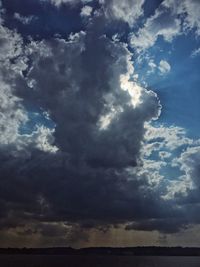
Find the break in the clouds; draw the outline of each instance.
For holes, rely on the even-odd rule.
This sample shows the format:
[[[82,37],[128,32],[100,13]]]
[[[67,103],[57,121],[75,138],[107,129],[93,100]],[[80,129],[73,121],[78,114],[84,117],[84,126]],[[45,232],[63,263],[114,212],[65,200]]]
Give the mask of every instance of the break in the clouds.
[[[189,227],[198,224],[200,219],[197,212],[199,202],[199,144],[198,133],[187,135],[187,128],[182,125],[170,124],[167,120],[160,122],[165,115],[165,104],[160,97],[155,82],[153,87],[149,77],[155,75],[159,81],[169,79],[175,70],[173,58],[169,58],[170,53],[163,55],[162,47],[158,48],[160,55],[153,53],[152,47],[157,46],[161,36],[164,43],[173,45],[174,38],[193,34],[196,43],[199,33],[198,1],[182,1],[178,7],[171,1],[164,0],[148,17],[146,2],[141,0],[107,1],[50,0],[36,1],[37,9],[26,12],[17,0],[12,10],[9,0],[3,0],[1,6],[0,45],[0,168],[1,172],[0,195],[0,230],[2,237],[1,245],[16,242],[17,245],[31,235],[32,245],[67,244],[78,245],[80,241],[86,244],[90,238],[90,231],[102,231],[102,235],[114,227],[119,227],[128,230],[156,232],[172,235]],[[31,35],[35,26],[41,24],[41,16],[50,9],[55,14],[54,21],[59,25],[59,14],[65,12],[73,12],[73,21],[79,21],[80,29],[69,31],[70,22],[65,36],[55,30],[53,36]],[[137,71],[145,61],[148,69],[146,75]],[[195,61],[196,51],[195,44],[187,57]],[[20,23],[14,26],[13,21]]]

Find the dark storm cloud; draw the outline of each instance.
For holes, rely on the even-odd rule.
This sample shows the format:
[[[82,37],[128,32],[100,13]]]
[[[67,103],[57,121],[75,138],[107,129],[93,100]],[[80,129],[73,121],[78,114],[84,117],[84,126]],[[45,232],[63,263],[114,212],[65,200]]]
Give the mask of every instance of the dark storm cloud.
[[[105,27],[107,18],[111,13],[113,19],[125,21],[131,24],[143,13],[141,8],[143,1],[125,1],[125,10],[134,3],[137,7],[133,17],[129,17],[130,21],[126,21],[125,13],[120,13],[121,1],[108,1],[84,30],[70,35],[66,39],[60,38],[50,38],[39,41],[30,41],[25,45],[21,37],[8,30],[5,26],[1,26],[1,52],[3,64],[0,69],[1,73],[1,96],[5,103],[5,108],[0,110],[3,123],[1,128],[0,167],[1,172],[0,195],[0,229],[20,227],[24,227],[28,224],[32,225],[33,231],[45,236],[54,233],[57,237],[69,231],[65,226],[58,224],[63,222],[74,223],[78,227],[95,227],[105,229],[110,225],[135,222],[126,229],[151,230],[157,230],[168,233],[176,231],[184,225],[185,221],[181,219],[176,219],[177,215],[183,218],[184,208],[178,209],[174,201],[161,198],[159,190],[151,187],[147,175],[137,175],[137,168],[141,163],[140,155],[145,132],[144,124],[159,116],[161,107],[156,94],[141,87],[130,79],[134,72],[131,60],[132,56],[125,43],[114,40],[101,33]],[[29,135],[23,133],[20,126],[25,125],[29,117],[29,107],[33,107],[38,111],[47,113],[56,129],[47,129],[41,128]],[[132,95],[122,87],[130,88]],[[169,224],[172,217],[175,225]],[[113,9],[109,14],[108,9]],[[59,225],[51,225],[55,222]],[[8,132],[13,134],[8,136]]]
[[[21,74],[15,74],[14,89],[18,97],[23,100],[25,105],[33,105],[47,112],[56,125],[54,137],[54,143],[60,151],[56,153],[44,153],[29,145],[26,152],[17,152],[17,155],[2,155],[1,175],[2,179],[1,188],[2,210],[6,210],[8,218],[23,215],[22,221],[34,219],[36,220],[67,221],[82,223],[89,221],[104,224],[124,222],[133,218],[146,217],[146,205],[152,206],[152,215],[157,214],[157,204],[150,191],[146,178],[138,180],[135,174],[129,174],[128,168],[137,166],[144,132],[144,122],[148,121],[159,114],[159,102],[155,94],[144,89],[141,94],[142,104],[134,108],[131,103],[129,93],[121,89],[120,75],[129,75],[131,55],[125,44],[111,40],[103,35],[99,35],[91,26],[89,32],[81,32],[70,36],[69,40],[59,39],[52,39],[48,41],[32,42],[26,47],[26,56],[28,57],[29,67],[24,78]],[[101,129],[101,121],[113,112],[115,115],[108,124],[106,129]]]
[[[38,210],[37,197],[42,196],[48,204],[46,215],[49,219],[82,221],[83,220],[95,220],[107,223],[118,222],[129,219],[133,216],[144,217],[146,212],[142,207],[146,201],[143,197],[144,192],[148,197],[148,185],[145,179],[140,181],[128,174],[127,167],[135,167],[139,156],[139,152],[144,131],[144,122],[157,115],[159,108],[159,104],[155,95],[144,92],[143,101],[147,103],[134,109],[129,103],[128,93],[120,89],[119,75],[128,72],[127,62],[129,53],[124,44],[112,42],[104,36],[98,36],[82,33],[70,37],[69,41],[55,39],[51,41],[29,46],[29,51],[33,64],[25,79],[35,81],[35,88],[16,88],[19,96],[27,101],[33,101],[36,105],[49,112],[51,119],[56,123],[55,142],[60,151],[56,154],[45,154],[35,151],[31,151],[31,156],[20,162],[20,157],[13,161],[13,178],[10,172],[12,159],[10,157],[7,169],[4,161],[5,170],[3,174],[11,191],[12,186],[7,180],[16,181],[13,187],[14,191],[9,199],[14,203],[20,203],[19,209],[25,210],[29,208],[37,214]],[[112,107],[117,108],[119,106],[123,109],[105,130],[100,129],[99,122],[101,116],[110,112],[110,104],[106,98],[112,98]],[[151,196],[147,203],[155,203]],[[146,185],[147,189],[141,189]],[[2,184],[5,191],[6,186]]]

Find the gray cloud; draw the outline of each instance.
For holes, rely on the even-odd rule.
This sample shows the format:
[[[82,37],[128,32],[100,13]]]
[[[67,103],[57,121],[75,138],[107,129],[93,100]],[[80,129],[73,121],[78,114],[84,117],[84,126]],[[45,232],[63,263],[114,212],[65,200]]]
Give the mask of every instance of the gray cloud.
[[[156,230],[167,233],[177,231],[190,222],[184,218],[186,210],[184,205],[180,204],[183,196],[178,189],[172,197],[164,198],[165,189],[158,183],[162,181],[159,171],[161,167],[166,165],[165,159],[171,156],[170,152],[184,145],[192,145],[191,139],[186,138],[182,129],[150,126],[151,121],[159,117],[161,110],[159,99],[155,93],[143,87],[132,78],[135,73],[131,54],[126,43],[108,37],[101,32],[108,19],[127,22],[131,27],[142,12],[143,1],[126,1],[122,3],[118,1],[110,1],[103,3],[100,13],[95,15],[85,30],[69,36],[65,39],[59,38],[37,41],[31,40],[25,44],[21,36],[1,25],[0,58],[3,63],[0,68],[0,98],[2,103],[0,111],[0,166],[1,172],[0,195],[0,228],[8,230],[20,227],[27,231],[47,237],[50,231],[59,238],[64,234],[72,234],[71,241],[80,231],[80,227],[106,229],[111,225],[130,223],[127,229],[148,230]],[[31,119],[29,110],[34,107],[37,112],[47,114],[53,125],[47,126],[35,119],[36,127],[27,133],[23,129]],[[191,166],[185,163],[185,154],[182,154],[180,161],[185,172],[190,168],[190,180],[198,176],[198,167],[190,162]],[[163,152],[157,162],[145,158],[161,148]],[[136,5],[135,13],[124,16],[132,5]],[[73,231],[67,226],[75,224]],[[174,227],[169,221],[174,221]]]
[[[133,218],[146,217],[146,205],[152,205],[152,214],[158,214],[157,204],[151,193],[146,178],[138,179],[136,175],[130,175],[126,168],[137,166],[140,154],[141,142],[145,132],[144,123],[159,115],[160,106],[157,95],[129,81],[129,77],[133,70],[131,66],[131,55],[125,44],[111,40],[104,36],[100,36],[91,32],[81,32],[70,36],[68,40],[59,39],[37,42],[32,41],[25,49],[24,56],[31,64],[24,78],[20,72],[16,72],[13,80],[16,98],[22,99],[25,106],[31,105],[48,112],[51,119],[55,122],[54,139],[48,141],[44,141],[48,133],[42,138],[44,132],[33,133],[20,141],[24,144],[24,152],[6,157],[2,151],[2,179],[1,188],[2,210],[6,210],[7,217],[2,219],[5,225],[10,217],[22,216],[22,221],[31,220],[70,221],[80,223],[93,222],[93,224],[108,224],[124,222]],[[105,129],[101,129],[100,124],[102,118],[112,113],[114,109],[116,115],[110,119]],[[50,143],[56,147],[59,151],[47,149]],[[135,97],[138,102],[134,107],[132,101]],[[139,95],[135,96],[134,92],[137,88]],[[7,195],[8,189],[12,194]],[[29,142],[32,137],[35,141]]]

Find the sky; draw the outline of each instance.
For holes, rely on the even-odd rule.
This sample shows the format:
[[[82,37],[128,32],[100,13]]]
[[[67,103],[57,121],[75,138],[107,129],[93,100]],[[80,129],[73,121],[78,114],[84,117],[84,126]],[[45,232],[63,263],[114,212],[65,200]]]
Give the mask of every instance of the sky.
[[[40,247],[63,246],[81,247],[96,246],[200,246],[200,141],[200,0],[25,0],[0,0],[0,247]]]

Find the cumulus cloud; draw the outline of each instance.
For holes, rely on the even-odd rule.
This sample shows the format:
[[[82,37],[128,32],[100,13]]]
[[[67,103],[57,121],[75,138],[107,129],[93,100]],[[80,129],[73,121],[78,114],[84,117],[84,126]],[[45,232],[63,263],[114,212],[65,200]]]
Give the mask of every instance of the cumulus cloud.
[[[133,26],[136,21],[139,17],[143,15],[143,8],[144,0],[126,0],[122,1],[118,0],[109,0],[107,1],[98,1],[103,5],[105,12],[106,16],[111,19],[118,20],[120,20],[127,23],[131,26]]]
[[[186,211],[182,203],[197,195],[199,166],[195,163],[199,160],[197,149],[198,143],[186,137],[185,129],[174,126],[169,127],[162,125],[155,127],[152,122],[160,116],[161,105],[156,93],[144,87],[137,82],[133,61],[133,55],[127,44],[116,38],[111,38],[102,33],[101,22],[126,22],[132,27],[137,19],[143,14],[143,1],[110,1],[99,1],[101,6],[99,11],[82,32],[71,33],[67,38],[55,37],[38,40],[29,39],[24,42],[20,34],[1,25],[0,44],[0,99],[2,104],[0,110],[0,166],[1,170],[0,197],[0,226],[3,231],[18,231],[22,235],[28,233],[41,237],[48,236],[50,232],[63,243],[62,235],[70,236],[71,240],[79,234],[81,227],[105,229],[110,225],[128,224],[127,229],[148,230],[156,230],[168,233],[178,231],[189,223],[184,217]],[[173,7],[168,8],[166,2],[147,20],[144,27],[131,37],[132,45],[140,50],[147,48],[154,44],[160,35],[166,40],[170,41],[180,32],[180,21],[174,14],[168,22],[167,18]],[[177,153],[172,168],[178,167],[185,175],[178,177],[178,181],[171,177],[172,182],[167,183],[163,170],[170,165],[174,153]],[[152,59],[148,65],[153,69],[158,68],[162,74],[170,72],[170,64],[162,59],[157,67]],[[49,125],[44,119],[31,119],[31,108],[40,114],[48,114]],[[82,15],[90,15],[92,8],[84,4],[90,1],[82,1]],[[64,0],[52,1],[57,7],[65,3],[75,4],[81,1]],[[173,184],[176,189],[170,193]],[[169,223],[172,219],[175,226]],[[197,185],[195,191],[193,185]],[[31,121],[32,127],[28,126]]]
[[[22,39],[19,34],[18,34],[14,31],[12,31],[0,25],[0,36],[1,40],[0,55],[0,59],[5,67],[9,67],[10,66],[9,61],[12,58],[16,58],[21,55],[22,49]]]
[[[180,180],[175,182],[170,186],[171,190],[171,194],[173,194],[181,199],[181,194],[185,195],[187,199],[195,199],[194,202],[198,202],[199,204],[199,199],[197,195],[199,191],[199,181],[198,183],[200,166],[199,163],[200,152],[200,148],[197,143],[197,145],[192,147],[188,147],[185,151],[181,153],[181,155],[173,160],[173,164],[181,169],[183,173]]]
[[[200,8],[200,4],[198,0],[194,0],[188,1],[190,0],[182,0],[184,1],[179,0],[175,5],[174,1],[170,0],[165,0],[163,4],[168,8],[168,7],[171,8],[172,12],[177,15],[181,15],[183,20],[183,31],[187,31],[193,29],[195,30],[197,37],[200,33],[200,20],[199,16]]]
[[[170,72],[171,68],[170,64],[165,60],[161,60],[159,64],[158,68],[161,74],[168,74],[166,73]]]
[[[81,14],[82,17],[86,17],[91,16],[91,14],[93,10],[93,8],[89,6],[84,6],[81,10],[80,16]]]
[[[145,136],[144,144],[141,153],[141,166],[139,166],[134,170],[129,170],[137,173],[138,176],[146,176],[151,187],[160,192],[161,199],[165,201],[161,205],[167,209],[171,203],[173,206],[172,213],[158,216],[153,218],[136,220],[126,225],[126,230],[130,230],[134,229],[144,231],[159,231],[168,234],[175,233],[187,229],[190,225],[199,223],[200,218],[196,212],[200,200],[198,196],[199,192],[199,185],[198,181],[199,173],[199,140],[195,141],[186,137],[186,132],[182,128],[171,126],[173,127],[161,126],[157,127],[147,124],[146,126],[147,130]],[[188,212],[188,207],[190,207],[190,212]],[[168,171],[164,176],[165,170]]]
[[[154,61],[153,59],[150,59],[148,63],[148,65],[150,68],[149,72],[147,73],[151,73],[155,72],[155,71],[157,67],[157,66]]]
[[[200,21],[199,17],[200,5],[199,1],[194,0],[190,1],[186,0],[182,0],[175,2],[171,0],[164,0],[156,10],[154,15],[148,18],[147,19],[143,27],[140,28],[139,31],[130,35],[130,44],[139,52],[148,48],[154,45],[160,35],[165,41],[170,42],[176,37],[181,34],[183,34],[193,29],[195,30],[197,37],[200,33]]]
[[[146,20],[146,22],[143,27],[141,27],[137,33],[134,33],[130,35],[130,44],[139,51],[147,49],[152,46],[153,46],[159,36],[162,36],[166,41],[171,42],[175,36],[176,37],[180,32],[181,26],[181,22],[176,16],[176,15],[171,14],[171,10],[168,8],[163,8],[163,4],[154,12],[156,13]]]
[[[173,126],[169,127],[160,125],[159,127],[155,127],[148,123],[146,126],[146,130],[144,142],[141,152],[141,166],[137,168],[138,175],[147,175],[150,184],[155,187],[162,191],[162,198],[167,199],[174,199],[175,194],[186,195],[193,182],[192,181],[192,177],[187,175],[183,176],[182,173],[183,170],[181,166],[174,162],[178,162],[183,165],[182,152],[186,149],[196,149],[199,145],[199,140],[193,140],[187,137],[184,129],[182,128]],[[165,171],[167,173],[164,175]],[[170,177],[170,179],[165,179]]]
[[[17,141],[18,133],[19,128],[21,124],[26,122],[27,121],[27,117],[20,100],[20,99],[12,95],[12,93],[10,87],[1,80],[0,83],[0,100],[1,104],[0,113],[0,130],[1,134],[0,141],[1,145],[8,145],[16,142]]]
[[[148,63],[148,65],[149,69],[147,73],[148,75],[156,72],[156,70],[159,74],[164,75],[168,74],[171,70],[171,65],[165,60],[160,60],[159,64],[156,64],[154,60],[155,59],[150,58],[149,60],[148,56],[145,56],[141,59],[147,61]]]
[[[90,222],[90,225],[122,223],[133,217],[146,217],[145,205],[153,205],[152,214],[158,214],[157,204],[152,195],[147,193],[150,189],[146,177],[139,179],[128,171],[127,168],[137,166],[140,153],[141,143],[145,132],[144,123],[158,116],[160,111],[160,105],[156,94],[132,82],[130,77],[134,72],[131,60],[132,55],[125,44],[118,41],[111,40],[105,36],[100,36],[95,32],[80,32],[75,34],[71,34],[67,40],[55,38],[48,40],[32,41],[25,46],[19,36],[18,49],[11,47],[6,56],[14,57],[13,50],[17,53],[19,61],[15,62],[12,67],[13,71],[13,94],[18,102],[23,101],[20,107],[28,117],[27,107],[34,105],[39,110],[48,112],[50,119],[55,123],[55,129],[39,127],[29,134],[20,132],[21,119],[15,129],[18,141],[13,140],[15,147],[19,142],[24,152],[8,156],[1,152],[2,163],[1,168],[3,178],[0,190],[5,192],[1,196],[3,218],[0,224],[6,226],[11,217],[14,222],[15,216],[21,218],[20,222],[31,220],[41,220],[66,221],[82,224]],[[101,118],[113,113],[105,128],[100,127]],[[16,107],[11,103],[11,108],[15,115],[13,122],[17,123],[17,117]],[[23,62],[21,71],[16,67],[20,60]],[[14,33],[9,31],[6,43]],[[9,59],[5,68],[11,68]],[[16,212],[12,212],[16,204],[18,207]],[[6,193],[9,187],[11,198]],[[10,116],[8,111],[2,111]],[[6,204],[9,198],[9,208]],[[2,131],[2,138],[6,137]],[[17,188],[11,184],[18,184]],[[15,221],[17,226],[20,221]]]
[[[20,150],[23,150],[25,146],[29,144],[41,147],[44,142],[44,138],[50,138],[50,132],[45,132],[44,128],[38,127],[36,131],[32,134],[21,134],[21,128],[28,123],[29,119],[29,115],[24,105],[24,99],[16,95],[16,91],[19,85],[23,87],[22,79],[23,81],[23,71],[25,71],[28,66],[27,63],[27,58],[24,52],[23,40],[19,34],[6,28],[1,25],[0,28],[1,36],[0,40],[1,44],[0,51],[0,60],[1,64],[0,71],[0,97],[1,101],[0,116],[0,125],[1,137],[0,143],[1,149],[15,153]],[[40,128],[42,134],[43,138],[39,139],[37,134]],[[48,147],[48,142],[46,139],[46,144]],[[5,147],[9,145],[9,149]]]

